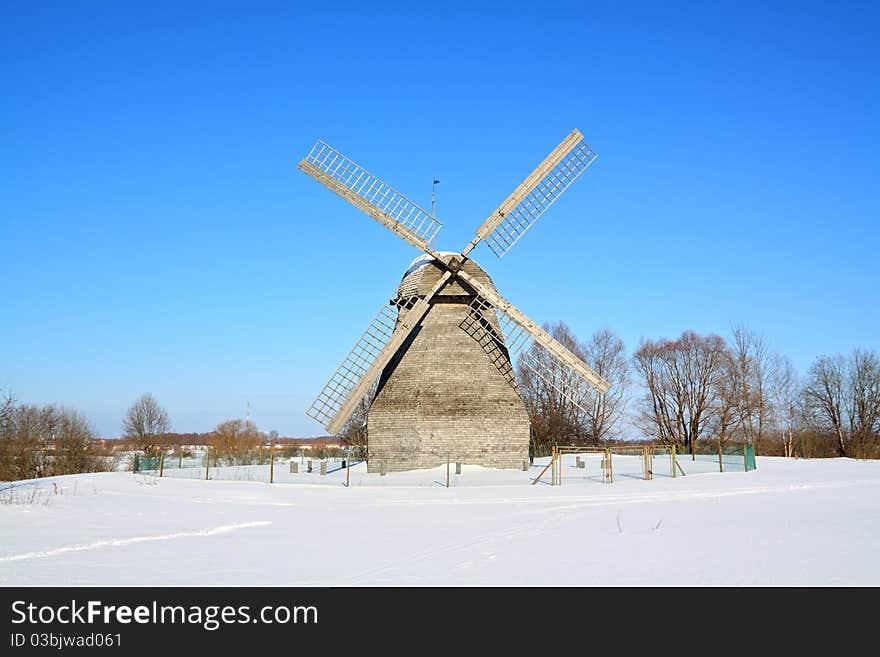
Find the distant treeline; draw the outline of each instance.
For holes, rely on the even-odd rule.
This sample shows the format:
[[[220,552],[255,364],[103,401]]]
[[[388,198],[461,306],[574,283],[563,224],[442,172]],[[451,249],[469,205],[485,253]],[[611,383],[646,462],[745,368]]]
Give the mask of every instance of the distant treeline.
[[[179,451],[186,445],[209,447],[215,456],[236,459],[260,446],[270,444],[286,446],[288,452],[300,452],[303,446],[310,446],[314,454],[327,452],[326,446],[339,441],[332,437],[299,439],[279,436],[275,431],[261,432],[249,420],[233,419],[219,424],[213,431],[205,433],[171,433],[168,414],[151,394],[143,394],[129,407],[123,420],[123,435],[117,439],[104,439],[97,435],[87,417],[79,411],[56,405],[38,406],[20,402],[9,392],[0,397],[0,481],[12,481],[66,474],[89,472],[112,471],[128,464],[134,451],[149,456],[170,450]]]

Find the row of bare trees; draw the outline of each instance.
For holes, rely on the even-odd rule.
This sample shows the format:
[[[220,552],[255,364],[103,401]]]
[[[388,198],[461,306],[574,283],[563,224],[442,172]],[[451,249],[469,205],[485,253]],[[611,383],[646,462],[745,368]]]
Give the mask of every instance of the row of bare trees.
[[[729,341],[717,335],[701,335],[689,330],[674,339],[643,339],[630,359],[622,340],[608,329],[598,331],[585,341],[580,340],[564,322],[543,326],[550,334],[612,384],[606,395],[596,395],[536,344],[517,361],[517,383],[531,418],[532,446],[535,453],[547,451],[552,444],[598,444],[625,438],[638,438],[666,443],[690,451],[710,441],[713,447],[731,440],[753,444],[759,453],[792,456],[880,456],[880,359],[875,351],[855,350],[850,356],[818,357],[802,380],[788,358],[771,350],[762,335],[741,325],[734,327]],[[367,416],[372,394],[368,394],[346,424],[341,437],[347,445],[366,448],[368,438]]]
[[[38,406],[18,403],[10,393],[0,397],[0,482],[65,474],[114,470],[119,466],[121,453],[130,449],[148,456],[155,456],[168,448],[166,437],[171,428],[168,413],[151,394],[146,393],[137,398],[127,410],[122,424],[123,441],[108,441],[100,439],[85,416],[78,411],[55,405]],[[215,458],[231,463],[248,462],[268,437],[249,420],[233,419],[220,424],[209,434],[207,441]]]
[[[721,443],[731,438],[754,444],[762,442],[773,417],[772,388],[776,367],[781,357],[771,355],[764,340],[760,335],[739,326],[734,329],[731,344],[715,334],[702,336],[692,331],[685,331],[677,339],[642,340],[633,357],[633,366],[645,391],[635,423],[647,436],[668,444],[676,444],[693,451],[700,439],[711,438]]]
[[[786,456],[850,456],[864,458],[880,455],[880,359],[876,352],[857,349],[848,356],[820,356],[810,367],[803,382],[786,356],[770,352],[762,336],[739,326],[734,329],[730,345],[717,335],[701,336],[687,331],[675,340],[643,340],[634,356],[634,364],[646,391],[638,416],[639,426],[649,435],[663,441],[693,448],[695,441],[704,438],[720,441],[732,439],[754,444],[763,453],[780,453]]]
[[[856,349],[848,356],[822,356],[815,361],[808,371],[795,412],[800,414],[803,424],[834,436],[838,455],[862,457],[878,456],[878,441],[880,437],[880,356],[874,351]]]
[[[579,388],[572,374],[559,366],[537,345],[517,362],[517,380],[531,417],[533,445],[538,447],[556,443],[602,443],[625,435],[676,445],[691,452],[708,440],[714,445],[735,441],[753,444],[760,453],[793,456],[825,456],[880,457],[880,356],[874,351],[857,349],[847,356],[819,356],[802,379],[786,356],[771,351],[762,335],[743,326],[734,327],[729,341],[717,335],[701,335],[689,330],[674,339],[643,339],[631,359],[627,358],[622,340],[606,329],[598,332],[584,343],[562,322],[543,328],[612,384],[604,397]]]

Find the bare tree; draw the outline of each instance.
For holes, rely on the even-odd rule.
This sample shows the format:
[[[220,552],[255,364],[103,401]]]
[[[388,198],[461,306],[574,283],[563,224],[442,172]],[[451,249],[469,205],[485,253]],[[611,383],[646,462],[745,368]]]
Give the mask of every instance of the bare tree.
[[[97,437],[90,423],[82,413],[71,409],[61,408],[56,411],[54,438],[53,474],[67,474],[102,471],[113,468],[106,461],[106,457],[100,453],[97,443]]]
[[[371,404],[372,394],[368,393],[361,401],[344,425],[339,435],[341,443],[354,451],[353,458],[360,459],[365,458],[367,453],[368,439],[368,432],[367,421],[370,404]]]
[[[795,439],[795,433],[802,413],[799,407],[800,391],[797,372],[788,358],[779,354],[775,354],[770,361],[770,388],[775,410],[774,417],[777,429],[781,436],[784,455],[788,457],[796,456]]]
[[[647,391],[642,407],[642,426],[648,433],[665,442],[689,447],[693,457],[697,442],[711,425],[718,391],[718,378],[721,374],[727,346],[719,335],[700,336],[691,331],[685,331],[676,341],[662,339],[658,341],[643,340],[634,357],[635,369],[641,374]]]
[[[516,365],[517,369],[516,376],[518,386],[530,417],[531,441],[539,450],[559,442],[574,442],[577,433],[573,410],[569,408],[569,402],[559,391],[558,386],[550,385],[525,364],[525,360],[521,357]],[[533,343],[525,357],[539,364],[552,378],[560,375],[546,351],[537,343]],[[570,350],[576,348],[570,332],[560,322],[552,326],[544,324],[543,328]]]
[[[371,404],[378,394],[381,381],[377,380],[369,389],[343,427],[339,435],[341,444],[352,449],[352,459],[366,459],[368,455],[368,415]]]
[[[850,357],[847,370],[846,393],[846,411],[848,416],[851,442],[855,448],[855,455],[862,458],[867,457],[866,450],[869,443],[877,440],[880,435],[880,358],[876,352],[856,349]]]
[[[626,405],[629,382],[629,366],[623,341],[607,328],[596,332],[582,348],[587,364],[610,383],[610,387],[604,395],[593,395],[585,410],[588,439],[596,443],[618,436],[620,420]]]
[[[252,453],[261,442],[261,434],[253,423],[240,419],[232,419],[218,425],[209,437],[207,443],[214,451],[215,458],[224,459],[231,464],[240,464],[250,460]]]
[[[0,398],[0,439],[6,437],[16,405],[16,401],[11,391],[5,391]]]
[[[766,428],[771,422],[772,407],[767,390],[770,361],[770,354],[763,336],[746,328],[742,324],[733,328],[733,341],[732,350],[735,372],[737,398],[736,411],[739,415],[739,424],[748,442],[754,445],[762,440]]]
[[[674,347],[672,341],[665,339],[656,341],[643,339],[633,357],[635,370],[641,375],[646,391],[638,421],[641,428],[646,434],[666,444],[680,444],[681,440],[679,428],[684,405],[683,394],[681,388],[673,385],[668,365],[669,353]]]
[[[22,404],[11,407],[6,423],[2,464],[0,464],[0,479],[5,480],[27,479],[51,475],[51,452],[57,418],[56,408],[52,406],[39,407],[27,404]]]
[[[7,390],[0,401],[0,481],[5,481],[13,479],[13,472],[15,468],[14,460],[16,452],[11,430],[13,417],[16,406],[15,400],[11,392]]]
[[[741,417],[738,412],[739,392],[741,388],[738,368],[732,350],[726,348],[720,358],[718,375],[715,379],[714,390],[714,407],[712,415],[712,429],[718,440],[719,446],[738,431],[741,425]]]
[[[555,443],[597,442],[612,437],[618,425],[624,404],[628,370],[622,342],[609,331],[598,331],[588,343],[581,343],[564,321],[551,324],[545,324],[544,329],[576,356],[589,364],[612,383],[612,390],[604,401],[581,381],[573,372],[563,367],[537,342],[517,361],[516,370],[517,384],[530,417],[533,448],[544,449]],[[539,369],[543,376],[538,376],[533,368]],[[578,403],[572,401],[572,395]]]
[[[145,393],[136,399],[127,411],[123,424],[123,430],[125,437],[133,441],[137,449],[143,450],[147,455],[155,454],[157,441],[170,430],[170,422],[166,411],[151,394]]]
[[[847,452],[845,433],[846,429],[844,415],[845,375],[846,367],[843,358],[839,357],[820,356],[809,368],[804,389],[807,416],[811,422],[819,428],[833,432],[836,439],[838,456],[845,456]]]

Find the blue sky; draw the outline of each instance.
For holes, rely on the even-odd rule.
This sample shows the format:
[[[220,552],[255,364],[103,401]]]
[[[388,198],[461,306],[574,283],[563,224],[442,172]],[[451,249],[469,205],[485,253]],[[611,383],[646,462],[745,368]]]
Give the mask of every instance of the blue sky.
[[[818,354],[880,347],[880,296],[877,271],[880,150],[880,59],[878,10],[869,3],[455,3],[228,3],[6,3],[0,13],[0,216],[4,299],[0,313],[0,384],[26,402],[61,402],[85,411],[103,435],[116,436],[127,404],[149,390],[167,407],[178,431],[203,431],[250,408],[259,426],[295,436],[321,433],[303,411],[418,253],[295,169],[316,138],[323,138],[427,208],[432,178],[438,177],[439,248],[461,249],[482,220],[574,126],[601,157],[502,261],[480,246],[472,256],[490,272],[501,292],[536,321],[565,320],[581,338],[606,325],[621,335],[631,351],[643,337],[675,336],[684,329],[727,335],[738,321],[760,332],[803,371]]]

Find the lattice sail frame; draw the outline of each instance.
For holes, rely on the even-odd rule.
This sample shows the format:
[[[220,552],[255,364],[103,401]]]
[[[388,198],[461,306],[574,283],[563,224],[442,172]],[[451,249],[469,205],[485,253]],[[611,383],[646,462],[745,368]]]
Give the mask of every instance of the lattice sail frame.
[[[407,309],[410,304],[406,300],[396,297],[390,299],[380,310],[308,409],[306,414],[326,427],[337,413],[353,389],[364,376],[383,348],[387,344],[397,327],[400,309]]]
[[[536,342],[525,329],[478,294],[469,305],[469,312],[459,326],[477,341],[490,359],[513,387],[519,391],[513,364],[516,359],[531,371],[546,385],[552,388],[584,412],[588,412],[587,403],[591,403],[598,393],[589,383]],[[493,312],[501,333],[500,337],[492,326],[490,318]]]
[[[405,227],[426,243],[430,243],[442,225],[435,217],[363,167],[319,139],[304,159],[365,201]]]
[[[593,162],[599,156],[582,140],[541,181],[516,207],[507,214],[503,220],[484,241],[498,258],[502,257],[561,195]]]

